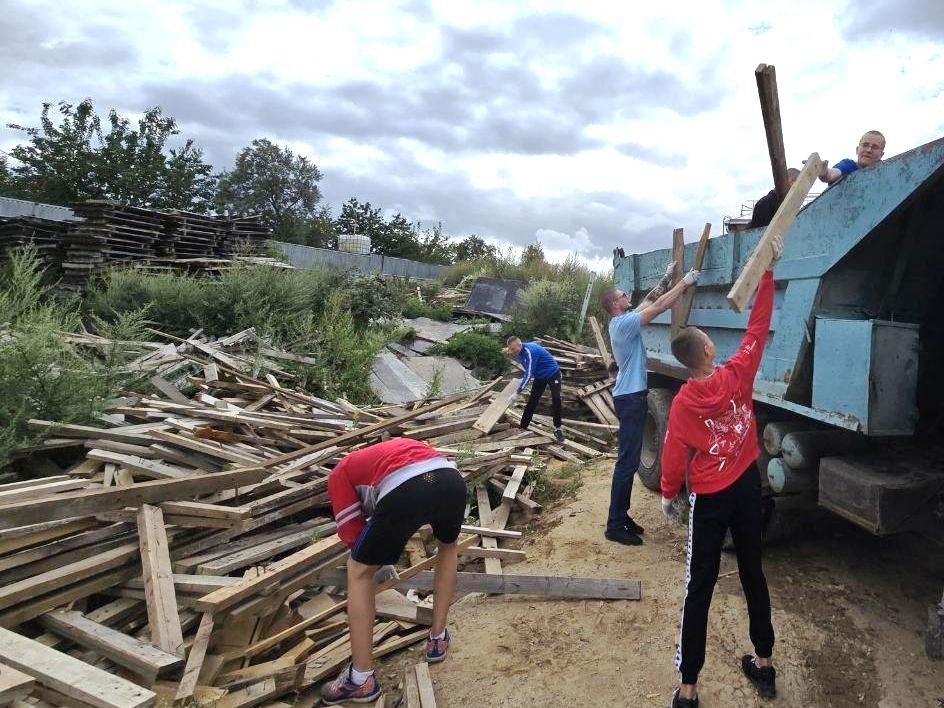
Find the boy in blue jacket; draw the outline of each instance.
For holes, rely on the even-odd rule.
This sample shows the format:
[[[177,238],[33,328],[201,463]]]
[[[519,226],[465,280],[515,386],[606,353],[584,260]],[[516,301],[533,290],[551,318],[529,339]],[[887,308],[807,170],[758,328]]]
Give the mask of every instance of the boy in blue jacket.
[[[507,349],[524,368],[524,373],[517,391],[519,395],[533,377],[532,389],[521,419],[520,427],[524,430],[528,428],[538,403],[546,388],[550,387],[552,397],[554,434],[558,442],[563,442],[564,438],[561,428],[561,371],[557,362],[547,350],[535,342],[524,343],[516,336],[510,336],[506,341]]]

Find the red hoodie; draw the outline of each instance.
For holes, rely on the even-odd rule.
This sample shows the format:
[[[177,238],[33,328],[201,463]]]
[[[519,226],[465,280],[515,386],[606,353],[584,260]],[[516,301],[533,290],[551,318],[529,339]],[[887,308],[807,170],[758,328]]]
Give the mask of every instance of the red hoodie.
[[[715,493],[731,485],[758,456],[757,430],[753,412],[753,382],[760,364],[771,321],[774,288],[773,273],[768,271],[761,278],[745,335],[736,353],[725,363],[715,368],[713,375],[707,379],[689,378],[673,399],[662,454],[661,466],[662,470],[661,487],[663,497],[671,499],[678,495],[683,487],[687,467],[689,488],[697,494]]]
[[[392,438],[347,454],[332,470],[328,479],[328,492],[332,505],[339,537],[349,546],[353,546],[366,525],[366,518],[371,516],[381,498],[404,482],[427,471],[442,468],[456,468],[455,464],[427,443],[409,438]]]

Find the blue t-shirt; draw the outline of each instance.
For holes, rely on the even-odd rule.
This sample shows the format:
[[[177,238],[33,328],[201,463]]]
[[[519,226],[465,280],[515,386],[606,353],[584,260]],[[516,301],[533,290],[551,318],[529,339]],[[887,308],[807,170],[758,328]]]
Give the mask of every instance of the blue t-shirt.
[[[846,176],[859,169],[856,161],[851,159],[846,158],[836,163],[833,167],[841,172],[845,176]]]
[[[641,314],[631,310],[612,318],[609,324],[609,332],[614,358],[619,369],[612,393],[615,396],[639,392],[647,389],[646,351],[641,335]]]
[[[516,359],[524,368],[524,374],[518,389],[519,393],[524,389],[531,378],[549,378],[555,376],[559,371],[559,365],[553,357],[545,348],[534,342],[524,343]]]

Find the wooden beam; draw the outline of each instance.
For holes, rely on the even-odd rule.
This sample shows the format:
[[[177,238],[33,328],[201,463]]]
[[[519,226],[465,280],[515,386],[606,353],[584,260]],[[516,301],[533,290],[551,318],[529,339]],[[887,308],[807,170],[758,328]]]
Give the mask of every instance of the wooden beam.
[[[145,678],[149,683],[183,665],[183,659],[160,649],[150,643],[132,637],[89,619],[76,611],[55,611],[42,616],[39,621],[45,628],[101,655]]]
[[[675,268],[673,276],[673,285],[677,284],[684,275],[685,271],[684,256],[684,230],[676,227],[673,232],[672,258],[675,263]],[[673,338],[680,330],[682,325],[680,324],[682,313],[679,299],[671,308],[671,318],[670,332]]]
[[[513,399],[520,384],[520,380],[512,378],[499,393],[488,407],[475,422],[472,427],[477,430],[487,435],[496,424],[511,404]]]
[[[126,487],[87,490],[80,492],[69,492],[13,504],[0,504],[0,529],[8,529],[22,525],[70,518],[129,507],[137,507],[143,504],[182,499],[259,482],[270,474],[267,470],[257,467],[249,467],[231,471],[200,475],[186,478],[145,482]]]
[[[204,613],[189,653],[181,681],[175,695],[175,704],[186,704],[194,695],[201,670],[203,666],[207,650],[214,626],[214,619],[212,614]]]
[[[34,678],[11,667],[0,664],[0,706],[6,706],[25,699],[30,693],[36,683]],[[32,705],[27,703],[26,706]]]
[[[741,312],[755,292],[762,275],[769,267],[773,260],[772,241],[777,237],[783,237],[792,225],[813,183],[821,171],[823,163],[818,154],[814,152],[810,156],[799,176],[789,191],[727,295],[727,300],[734,310]]]
[[[418,689],[421,708],[436,708],[436,702],[429,670],[429,666],[427,662],[420,662],[415,667],[415,672]]]
[[[266,567],[257,577],[243,580],[239,583],[205,595],[197,601],[196,608],[204,612],[218,612],[226,610],[243,601],[252,597],[261,588],[286,579],[338,552],[344,545],[335,534],[315,543],[310,546]]]
[[[178,611],[166,533],[161,508],[145,504],[141,506],[138,515],[138,527],[146,603],[151,639],[155,644],[168,653],[182,657],[184,652],[182,633]]]
[[[696,288],[688,287],[682,294],[673,309],[673,327],[671,335],[673,339],[688,323]],[[697,247],[692,268],[698,271],[702,269],[708,243],[711,227],[711,223],[706,223]],[[677,308],[678,316],[674,316]]]
[[[591,315],[588,319],[598,348],[603,358],[603,366],[609,371],[609,366],[614,362],[613,357],[608,348],[600,325],[595,316]]]
[[[787,168],[786,163],[775,69],[773,65],[767,65],[762,63],[755,69],[755,76],[767,141],[775,190],[782,199],[788,192]]]
[[[472,547],[462,551],[461,555],[467,557],[489,559],[496,559],[508,562],[520,562],[527,559],[526,552],[518,550],[482,547]]]
[[[606,579],[574,577],[515,575],[459,572],[457,576],[457,592],[479,592],[499,594],[521,594],[570,599],[641,600],[641,581],[628,579]],[[409,578],[396,581],[396,588],[403,590],[412,588],[428,590],[433,588],[433,572],[423,572]],[[319,582],[345,587],[347,583],[346,573],[333,569],[319,574]]]
[[[33,677],[41,684],[78,701],[100,708],[141,708],[154,704],[156,694],[142,687],[6,629],[0,628],[0,661]]]

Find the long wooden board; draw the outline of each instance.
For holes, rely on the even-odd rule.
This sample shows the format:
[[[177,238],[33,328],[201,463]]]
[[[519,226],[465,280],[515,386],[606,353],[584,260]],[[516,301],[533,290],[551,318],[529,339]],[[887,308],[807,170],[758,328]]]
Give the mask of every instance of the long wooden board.
[[[138,528],[141,560],[143,575],[149,627],[152,641],[167,653],[183,657],[184,652],[182,632],[178,611],[169,553],[168,541],[164,526],[163,514],[160,508],[145,504],[138,510]]]
[[[7,529],[23,525],[93,514],[106,511],[138,506],[142,504],[184,499],[203,494],[259,482],[270,474],[267,470],[257,467],[248,467],[236,470],[203,475],[188,478],[145,482],[126,487],[69,492],[13,504],[0,505],[0,529]]]
[[[159,676],[170,672],[182,666],[183,659],[160,649],[152,644],[132,637],[89,619],[76,611],[58,611],[44,614],[39,621],[47,629],[61,636],[65,637],[106,657],[152,682]]]
[[[33,677],[41,684],[78,701],[100,708],[142,708],[154,703],[156,694],[142,687],[6,629],[0,628],[0,661]]]
[[[516,379],[511,379],[488,407],[475,422],[472,427],[477,430],[485,434],[489,433],[511,404],[520,384],[520,380]]]
[[[822,170],[823,163],[818,154],[814,152],[810,156],[799,176],[790,189],[726,297],[732,308],[738,312],[742,311],[756,290],[762,275],[770,266],[773,261],[772,243],[775,238],[784,236],[792,225],[812,185]]]
[[[687,325],[689,319],[695,293],[695,287],[688,287],[682,294],[673,309],[673,315],[678,308],[678,318],[673,316],[671,334],[673,338]],[[702,268],[708,243],[711,227],[711,223],[706,223],[697,247],[692,268],[699,272]]]

